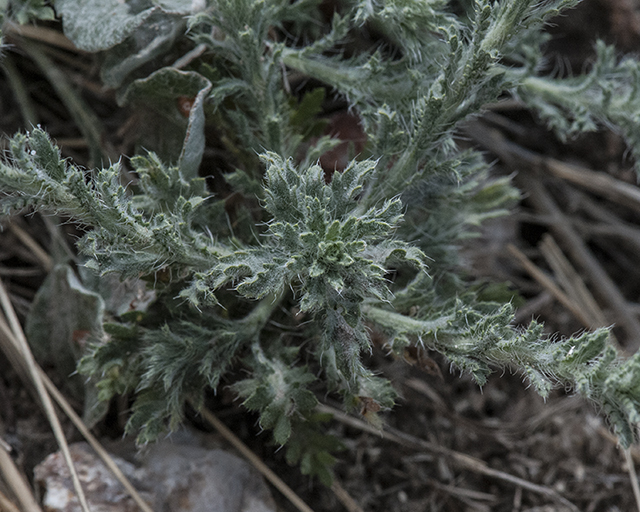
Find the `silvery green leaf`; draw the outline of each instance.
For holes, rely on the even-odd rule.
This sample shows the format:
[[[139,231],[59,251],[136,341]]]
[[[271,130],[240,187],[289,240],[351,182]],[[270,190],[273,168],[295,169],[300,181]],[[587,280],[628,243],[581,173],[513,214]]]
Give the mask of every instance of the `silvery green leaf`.
[[[163,115],[169,121],[180,127],[186,126],[184,139],[177,163],[183,177],[188,180],[197,177],[205,145],[204,132],[205,121],[204,108],[204,103],[212,86],[211,82],[199,73],[182,71],[167,67],[154,72],[146,78],[134,81],[126,90],[120,99],[120,103],[142,103],[150,106]]]
[[[183,35],[186,23],[182,16],[165,13],[159,10],[153,10],[144,23],[131,32],[130,36],[117,45],[109,49],[106,54],[101,73],[102,81],[109,87],[115,88],[121,86],[130,74],[151,61],[169,51],[177,39]]]
[[[98,294],[86,288],[68,265],[58,265],[53,269],[36,295],[26,323],[26,333],[36,355],[42,360],[58,365],[64,374],[70,375],[75,369],[75,361],[82,355],[84,348],[81,343],[87,343],[90,336],[100,335],[103,320],[104,302]]]
[[[157,9],[151,5],[136,12],[130,3],[122,2],[118,0],[57,0],[55,5],[59,16],[63,18],[63,29],[66,36],[80,49],[91,52],[95,52],[111,48],[122,42],[144,23],[153,13]]]
[[[169,13],[187,15],[194,14],[202,10],[206,7],[206,0],[152,0],[154,5],[156,5],[164,11]]]
[[[85,352],[89,344],[102,336],[102,325],[104,321],[104,302],[101,296],[85,287],[73,271],[70,266],[61,264],[54,267],[37,293],[27,318],[25,332],[34,353],[40,364],[53,364],[60,375],[66,377],[67,387],[78,399],[84,398],[84,420],[91,427],[107,413],[108,403],[98,401],[94,378],[87,381],[74,374],[78,360]]]

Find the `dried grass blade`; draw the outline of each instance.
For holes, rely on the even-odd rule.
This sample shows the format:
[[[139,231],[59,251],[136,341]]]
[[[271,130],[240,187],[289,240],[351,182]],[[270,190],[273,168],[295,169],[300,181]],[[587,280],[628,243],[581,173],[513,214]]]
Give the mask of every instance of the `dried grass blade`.
[[[332,484],[331,489],[334,493],[337,498],[343,505],[348,512],[365,512],[355,501],[350,495],[342,486],[338,481],[334,480]]]
[[[538,283],[550,293],[572,313],[585,328],[590,328],[592,323],[591,319],[556,285],[554,281],[535,265],[525,254],[512,244],[508,244],[507,250]]]
[[[41,512],[41,508],[38,505],[28,484],[23,474],[19,471],[11,457],[3,447],[0,447],[0,468],[4,481],[12,491],[19,502],[23,510],[30,512]],[[8,512],[19,512],[18,508],[5,496],[0,493],[0,510]]]
[[[569,261],[564,255],[562,251],[550,234],[545,234],[540,244],[540,248],[543,256],[554,272],[568,295],[587,316],[593,318],[590,328],[602,327],[610,324],[593,296],[578,273]]]
[[[542,168],[555,176],[575,184],[584,189],[596,195],[610,200],[615,203],[623,205],[640,213],[640,189],[636,186],[628,184],[617,179],[608,174],[594,171],[580,166],[567,164],[549,157],[543,157],[542,162]]]
[[[545,234],[542,239],[540,246],[541,251],[547,262],[553,270],[570,298],[576,304],[580,311],[585,312],[588,318],[592,318],[591,325],[586,327],[591,329],[610,326],[613,322],[609,321],[589,289],[571,263],[566,257],[551,235]],[[622,353],[627,353],[620,345],[612,330],[609,337],[612,344]]]
[[[39,122],[39,117],[33,102],[27,91],[29,91],[16,65],[12,56],[7,52],[3,57],[3,70],[11,88],[12,92],[20,110],[23,120],[24,126],[36,126]]]
[[[45,271],[49,272],[54,268],[53,260],[49,254],[35,241],[31,235],[14,223],[10,223],[9,226],[10,231],[27,247],[37,259],[45,270]]]
[[[68,466],[75,491],[83,511],[89,512],[90,510],[73,463],[67,442],[50,397],[40,376],[38,369],[19,322],[3,284],[0,281],[0,302],[9,325],[4,318],[0,317],[0,332],[7,338],[13,341],[18,354],[22,356],[30,378],[35,386],[38,395],[64,458]]]

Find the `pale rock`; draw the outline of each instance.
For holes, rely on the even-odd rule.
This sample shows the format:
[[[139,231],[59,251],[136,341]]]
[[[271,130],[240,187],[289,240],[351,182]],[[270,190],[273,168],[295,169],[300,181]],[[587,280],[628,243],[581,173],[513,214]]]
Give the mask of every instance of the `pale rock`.
[[[137,468],[132,464],[118,457],[113,457],[115,462],[156,512],[276,512],[276,506],[265,483],[257,471],[243,460],[234,455],[219,449],[210,450],[196,446],[175,444],[167,440],[148,447],[143,458],[142,466]],[[112,474],[86,443],[78,443],[70,446],[72,457],[92,512],[137,512],[139,508]],[[68,469],[60,452],[55,452],[35,468],[35,482],[44,490],[43,505],[46,512],[80,512],[81,508],[75,494]]]

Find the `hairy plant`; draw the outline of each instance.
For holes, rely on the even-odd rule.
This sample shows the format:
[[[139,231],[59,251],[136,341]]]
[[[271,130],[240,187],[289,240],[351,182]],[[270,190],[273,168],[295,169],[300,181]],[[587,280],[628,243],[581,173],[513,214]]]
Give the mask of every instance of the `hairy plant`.
[[[53,2],[68,37],[80,48],[101,54],[104,83],[117,89],[119,101],[161,113],[167,124],[159,139],[144,139],[148,151],[129,160],[136,180],[123,185],[123,162],[89,172],[64,159],[45,131],[39,128],[15,136],[0,167],[4,214],[33,209],[65,215],[88,227],[78,246],[91,272],[140,279],[156,292],[155,301],[144,311],[112,313],[79,367],[96,380],[101,401],[126,392],[135,396],[127,430],[144,443],[179,423],[186,399],[201,405],[205,391],[216,389],[231,370],[243,367],[245,378],[234,378],[233,390],[273,433],[276,443],[290,446],[286,458],[330,483],[333,444],[322,432],[323,417],[316,413],[317,394],[328,391],[340,394],[346,406],[378,424],[377,411],[392,408],[396,394],[390,382],[364,365],[362,355],[372,350],[371,329],[385,335],[385,349],[403,358],[409,349],[438,351],[482,385],[494,367],[520,371],[543,397],[555,386],[573,389],[601,406],[626,447],[634,441],[634,425],[640,418],[640,356],[623,359],[609,342],[607,329],[564,339],[544,336],[538,323],[521,330],[512,326],[513,306],[481,301],[457,262],[458,245],[486,218],[504,213],[518,195],[506,179],[489,178],[482,155],[455,143],[456,128],[506,93],[523,99],[564,137],[605,124],[621,131],[639,162],[639,62],[629,57],[618,61],[613,50],[598,42],[598,61],[587,75],[570,78],[539,76],[543,23],[579,0],[474,1],[464,18],[454,15],[444,0],[344,0],[329,22],[321,22],[318,0],[264,0],[158,1],[138,2],[59,0]],[[316,161],[339,142],[323,134],[322,101],[328,93],[344,100],[360,120],[368,141],[343,170],[323,169]],[[233,212],[204,182],[210,170],[201,166],[206,125],[216,125],[232,171],[225,174],[226,185],[240,200]],[[186,40],[203,48],[184,70],[156,65],[176,59]],[[315,80],[320,87],[292,92],[293,73]],[[14,1],[10,12],[22,12]]]

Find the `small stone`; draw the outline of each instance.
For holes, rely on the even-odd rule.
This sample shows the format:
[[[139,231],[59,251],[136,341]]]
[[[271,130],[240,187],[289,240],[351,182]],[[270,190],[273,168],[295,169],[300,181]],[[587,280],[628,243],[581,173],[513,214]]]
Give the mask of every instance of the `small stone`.
[[[139,508],[120,483],[86,443],[77,443],[69,446],[71,457],[92,512],[137,512]],[[45,490],[42,505],[47,512],[81,512],[80,504],[75,494],[69,470],[61,452],[54,452],[35,468],[34,473],[36,483]],[[131,480],[133,485],[137,487],[135,480],[135,466],[115,456],[114,460],[124,474]],[[148,493],[141,492],[143,499],[151,503],[154,497]]]
[[[276,512],[276,507],[269,491],[260,474],[244,460],[228,452],[218,449],[209,450],[194,446],[173,444],[169,441],[163,441],[150,447],[144,458],[143,469],[151,482],[157,482],[155,489],[157,502],[153,510],[164,510],[174,512]]]
[[[150,446],[145,452],[142,467],[138,468],[117,456],[112,458],[153,510],[165,512],[276,512],[276,506],[264,481],[259,473],[243,459],[219,449],[212,450],[190,445],[173,444],[169,439]],[[86,443],[78,443],[70,446],[71,455],[92,512],[137,512],[139,508],[118,481]],[[56,451],[35,468],[35,481],[44,491],[43,506],[47,512],[80,512],[81,508],[75,494],[68,469],[61,453]]]

